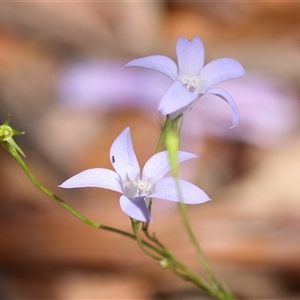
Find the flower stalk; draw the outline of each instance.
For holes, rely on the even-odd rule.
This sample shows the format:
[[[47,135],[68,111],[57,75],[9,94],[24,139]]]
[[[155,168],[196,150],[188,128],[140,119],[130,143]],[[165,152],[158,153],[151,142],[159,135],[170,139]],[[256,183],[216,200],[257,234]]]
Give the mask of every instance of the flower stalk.
[[[192,229],[185,204],[182,200],[178,202],[179,210],[183,224],[183,226],[188,236],[207,275],[210,280],[214,290],[215,290],[218,299],[234,299],[232,294],[216,276],[211,268],[209,263]],[[178,180],[178,165],[178,152],[180,148],[180,133],[179,124],[180,116],[174,120],[170,119],[167,115],[159,143],[160,145],[164,142],[166,150],[168,151],[169,158],[171,163],[171,170],[175,180],[176,184],[176,188],[180,199],[183,199],[180,184]]]

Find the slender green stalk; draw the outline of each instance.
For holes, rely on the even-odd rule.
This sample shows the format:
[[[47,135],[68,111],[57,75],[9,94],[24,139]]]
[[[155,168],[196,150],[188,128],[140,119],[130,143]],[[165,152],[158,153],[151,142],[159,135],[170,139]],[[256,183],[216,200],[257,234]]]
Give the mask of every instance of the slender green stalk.
[[[204,268],[206,273],[209,277],[214,287],[217,291],[219,293],[223,293],[224,289],[223,285],[222,285],[216,277],[210,266],[202,249],[192,229],[187,212],[186,206],[181,200],[178,204],[180,213],[182,219],[183,225],[191,242],[195,249],[199,259],[201,262]],[[179,194],[180,199],[182,199],[181,192],[178,180],[178,178],[175,178],[178,192]],[[230,298],[224,298],[227,299],[232,299]]]
[[[57,202],[72,214],[79,219],[85,223],[93,227],[103,229],[121,234],[129,237],[135,239],[134,235],[124,231],[118,229],[103,225],[99,223],[93,221],[87,218],[78,212],[63,200],[55,194],[41,184],[35,177],[27,166],[23,159],[20,156],[18,152],[14,147],[7,143],[3,143],[5,144],[2,144],[5,148],[16,160],[26,174],[34,185],[44,193],[49,196]]]
[[[160,152],[164,146],[167,132],[170,130],[168,129],[177,125],[181,117],[181,115],[174,120],[169,119],[168,115],[165,120],[164,124],[161,130],[161,132],[156,149],[156,153]],[[158,241],[156,238],[151,236],[149,232],[149,222],[145,223],[144,223],[142,228],[148,238],[154,242],[157,243]],[[152,198],[151,197],[149,203],[148,207],[150,214],[151,212],[152,202]]]
[[[213,288],[210,287],[209,284],[202,280],[194,273],[188,268],[174,257],[156,238],[150,237],[151,240],[156,242],[158,246],[164,247],[161,249],[156,248],[156,252],[162,256],[157,256],[144,247],[145,242],[141,239],[139,229],[140,231],[140,222],[131,219],[132,225],[133,230],[137,241],[140,248],[145,254],[160,262],[162,261],[163,256],[167,261],[163,267],[168,268],[173,271],[173,273],[180,277],[184,279],[192,282],[201,289],[205,291],[210,295],[218,298],[216,293]]]
[[[149,251],[148,249],[144,247],[144,244],[141,238],[140,233],[140,223],[142,222],[131,219],[132,228],[136,239],[142,251],[147,255],[158,261],[161,260],[162,257],[160,256],[158,256]]]
[[[135,240],[137,238],[134,234],[112,227],[101,224],[93,221],[87,218],[74,209],[72,207],[59,197],[48,189],[37,180],[28,167],[15,148],[8,143],[2,143],[2,146],[14,157],[25,173],[29,178],[34,185],[44,193],[49,196],[57,202],[73,215],[85,223],[93,227],[101,229],[119,234],[130,238]],[[158,249],[149,243],[141,239],[142,244],[152,250],[160,253]]]
[[[178,179],[178,154],[180,142],[179,134],[180,135],[178,124],[179,119],[175,120],[168,120],[168,116],[165,123],[165,126],[162,128],[166,131],[163,135],[165,143],[169,156],[171,165],[171,169],[176,182],[177,191],[181,200],[178,204],[180,213],[182,220],[184,228],[196,252],[198,257],[202,264],[206,273],[210,279],[213,286],[219,296],[219,299],[223,299],[224,292],[227,299],[232,299],[231,295],[223,285],[217,278],[212,270],[196,237],[192,229],[187,212],[186,206],[181,199],[183,199]]]

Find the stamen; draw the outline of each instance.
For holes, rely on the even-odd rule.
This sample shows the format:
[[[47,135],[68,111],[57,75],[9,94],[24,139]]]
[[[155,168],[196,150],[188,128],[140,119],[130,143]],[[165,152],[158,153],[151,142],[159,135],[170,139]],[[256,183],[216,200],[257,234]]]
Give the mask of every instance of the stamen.
[[[148,181],[148,183],[147,187],[146,192],[149,192],[152,187],[153,183],[153,181],[151,177]]]
[[[128,174],[127,177],[127,179],[124,185],[124,195],[125,195],[130,198],[133,198],[139,196],[147,196],[147,195],[150,191],[151,190],[153,185],[153,181],[151,178],[146,182],[141,180],[139,181],[132,180],[128,178]]]
[[[185,76],[181,78],[180,79],[180,80],[185,87],[186,87],[188,91],[193,92],[195,92],[196,89],[199,84],[199,76],[190,77],[186,76]]]
[[[143,191],[147,190],[147,183],[143,181],[139,181],[138,186],[139,191]]]
[[[131,180],[130,180],[126,182],[126,187],[130,189],[136,188],[137,187],[137,183],[135,181]]]

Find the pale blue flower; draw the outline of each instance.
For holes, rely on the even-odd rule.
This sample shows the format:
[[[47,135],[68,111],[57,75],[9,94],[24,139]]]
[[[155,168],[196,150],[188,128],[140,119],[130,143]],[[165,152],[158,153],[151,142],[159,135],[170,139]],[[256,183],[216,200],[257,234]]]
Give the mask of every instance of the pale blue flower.
[[[158,109],[159,113],[174,118],[189,111],[198,99],[205,94],[215,95],[226,101],[231,107],[233,115],[233,119],[232,128],[238,123],[239,117],[239,113],[236,105],[232,97],[224,90],[214,86],[218,83],[244,75],[245,70],[237,60],[229,58],[222,58],[214,60],[204,66],[204,58],[205,56],[203,44],[199,37],[189,40],[179,36],[176,47],[178,66],[169,58],[165,56],[157,55],[136,59],[128,63],[123,67],[128,67],[132,66],[143,67],[154,69],[163,73],[170,77],[174,82],[164,95],[159,104]]]
[[[110,159],[115,171],[107,169],[101,168],[88,169],[72,177],[61,184],[60,187],[65,188],[95,187],[109,189],[121,193],[120,204],[122,211],[130,217],[143,222],[151,222],[150,214],[148,209],[149,199],[153,197],[177,202],[181,200],[185,203],[190,204],[198,204],[210,200],[206,193],[193,184],[183,180],[179,180],[183,200],[178,195],[174,177],[163,177],[171,168],[167,151],[163,151],[155,154],[147,161],[141,173],[141,171],[133,148],[130,133],[130,129],[126,128],[116,139],[113,143],[110,150]],[[197,157],[196,155],[186,152],[178,151],[178,163]]]

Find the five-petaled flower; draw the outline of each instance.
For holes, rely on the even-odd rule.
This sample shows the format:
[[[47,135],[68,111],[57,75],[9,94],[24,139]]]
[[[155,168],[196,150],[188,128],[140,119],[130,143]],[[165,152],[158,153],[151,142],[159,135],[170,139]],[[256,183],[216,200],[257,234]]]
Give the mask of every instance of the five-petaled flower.
[[[159,104],[158,109],[159,113],[163,115],[169,115],[172,119],[189,111],[198,99],[205,94],[215,95],[226,101],[231,107],[233,115],[233,119],[232,128],[238,123],[239,117],[239,113],[236,105],[233,99],[227,92],[220,88],[214,86],[218,83],[244,75],[245,70],[237,60],[229,58],[222,58],[214,60],[204,66],[204,58],[205,56],[203,44],[199,37],[189,40],[179,36],[176,47],[178,66],[168,57],[160,55],[149,56],[133,60],[126,64],[124,67],[128,67],[132,66],[143,67],[154,69],[163,73],[170,77],[174,82],[164,95]]]
[[[206,193],[198,187],[191,183],[183,180],[179,180],[180,190],[181,188],[182,200],[178,194],[174,177],[164,177],[171,168],[167,151],[163,151],[155,154],[146,162],[142,172],[141,171],[132,144],[129,127],[127,127],[116,139],[113,143],[110,150],[110,158],[115,171],[107,169],[101,168],[88,169],[70,178],[59,186],[65,188],[94,187],[109,189],[121,193],[120,201],[120,205],[123,212],[133,219],[144,222],[151,222],[150,213],[148,209],[149,199],[153,197],[177,202],[182,201],[188,204],[198,204],[210,200]],[[178,151],[178,163],[197,157],[196,155],[186,152]]]

